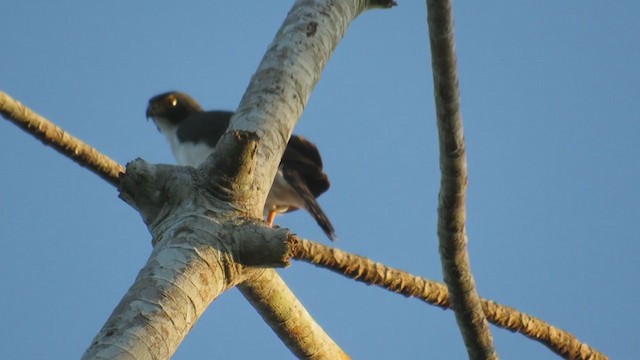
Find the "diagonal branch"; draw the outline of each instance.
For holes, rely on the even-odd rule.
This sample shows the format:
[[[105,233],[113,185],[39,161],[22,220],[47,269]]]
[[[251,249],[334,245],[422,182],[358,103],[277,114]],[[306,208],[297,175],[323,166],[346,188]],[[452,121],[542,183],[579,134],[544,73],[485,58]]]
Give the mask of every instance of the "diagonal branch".
[[[151,336],[155,340],[163,340],[153,347],[143,346],[135,350],[151,351],[168,356],[179,342],[180,336],[173,339],[157,336],[153,327],[143,327],[131,328],[124,334],[115,331],[115,325],[125,319],[133,319],[140,310],[139,305],[152,304],[156,299],[143,299],[144,296],[157,294],[161,291],[182,294],[162,297],[165,302],[160,305],[146,309],[148,319],[159,310],[163,311],[152,317],[159,319],[160,327],[172,327],[178,324],[195,321],[194,314],[200,314],[212,299],[189,296],[189,302],[195,306],[187,316],[180,316],[175,311],[170,314],[178,317],[167,323],[167,309],[180,308],[188,291],[194,294],[215,294],[224,291],[220,288],[213,290],[207,281],[196,286],[175,287],[176,283],[196,285],[195,281],[187,281],[191,276],[197,281],[210,278],[222,279],[222,275],[206,264],[221,263],[212,260],[214,255],[203,246],[194,258],[198,262],[204,259],[204,266],[172,270],[188,275],[178,275],[183,281],[168,283],[163,279],[155,280],[154,291],[146,290],[136,283],[128,294],[137,292],[139,297],[123,298],[121,304],[132,304],[125,308],[119,307],[108,321],[107,326],[96,338],[102,345],[98,348],[92,348],[84,357],[97,357],[103,355],[110,359],[127,353],[124,349],[120,353],[104,352],[120,348],[120,342],[127,341],[126,335],[132,341],[138,341],[141,337]],[[68,134],[62,129],[4,93],[0,91],[0,111],[3,116],[45,144],[51,146],[65,156],[96,174],[115,187],[120,187],[124,167],[79,139]],[[314,336],[307,336],[304,342],[291,342],[287,344],[294,353],[300,353],[304,350],[299,346],[308,346],[319,351],[314,356],[329,358],[342,351],[309,315],[305,316],[302,311],[294,311],[287,320],[287,326],[299,329],[314,329]],[[240,274],[238,270],[232,270],[230,265],[224,273],[238,275],[229,278],[230,283],[223,285],[225,289],[244,279],[243,293],[253,302],[261,302],[262,306],[255,307],[264,318],[272,317],[274,309],[270,309],[271,299],[258,291],[252,298],[246,294],[253,292],[253,287],[261,285],[260,278],[255,285],[247,277],[253,273]],[[168,249],[164,246],[156,248],[156,242],[162,240],[154,238],[154,250],[140,276],[152,277],[157,272],[152,265],[159,265],[166,271],[176,262],[163,263],[187,247],[178,245]],[[300,307],[300,303],[274,271],[272,276],[269,280],[279,284],[282,289],[279,305],[288,304],[292,308]],[[207,226],[203,224],[195,229],[188,231],[179,241],[187,241],[192,244],[200,240],[192,235],[203,230]],[[279,336],[283,337],[290,328],[278,328],[275,324],[270,324]],[[161,193],[148,190],[152,193],[144,196],[165,196]],[[173,254],[167,256],[161,254]],[[205,253],[209,259],[205,259]]]
[[[125,168],[120,165],[94,148],[75,137],[69,134],[62,129],[14,99],[0,90],[0,113],[6,118],[22,129],[36,138],[46,145],[50,146],[65,156],[94,173],[108,182],[112,185],[117,187]]]
[[[273,269],[264,269],[250,280],[238,285],[240,291],[259,313],[276,334],[296,357],[303,359],[349,359],[348,355],[343,351],[313,319],[303,305],[299,302],[283,280]],[[301,324],[309,324],[302,327]]]
[[[465,205],[467,181],[467,169],[460,104],[454,40],[454,28],[451,1],[427,0],[429,29],[433,74],[434,90],[440,147],[441,186],[439,195],[438,214],[438,228],[439,246],[444,278],[450,294],[452,306],[470,359],[497,359],[490,330],[483,311],[480,299],[476,291],[467,251],[466,220],[466,209]]]
[[[409,297],[416,297],[430,304],[443,308],[450,308],[447,290],[443,284],[425,279],[372,261],[364,257],[352,254],[314,242],[297,238],[298,245],[293,258],[319,266],[370,285],[376,285],[396,293]],[[607,357],[588,345],[581,342],[571,334],[546,323],[542,320],[518,311],[512,308],[482,299],[485,313],[489,321],[497,326],[520,333],[545,345],[558,354],[568,359],[606,359]],[[104,178],[123,169],[122,166],[96,150],[91,149],[100,155],[96,158],[105,158],[110,167],[101,169],[90,163],[84,163],[80,165],[98,172],[99,176]],[[0,108],[4,117],[15,123],[21,121],[20,115],[13,111],[4,111],[12,108],[17,102],[7,95],[0,92]],[[85,143],[76,138],[68,136],[71,147],[78,147]],[[38,133],[36,127],[26,126],[25,131],[36,137]],[[34,113],[48,128],[56,125]],[[54,138],[52,146],[61,147],[60,138]],[[251,295],[246,295],[252,303],[260,298],[250,299]],[[34,112],[20,104],[29,114]],[[267,313],[259,312],[263,316],[272,316]],[[288,326],[296,326],[294,321]],[[247,285],[245,289],[255,285]],[[62,154],[73,159],[70,155]]]
[[[374,284],[406,296],[413,296],[440,307],[450,306],[448,296],[444,285],[417,277],[358,256],[306,241],[302,241],[295,257],[369,284]],[[3,116],[82,166],[86,167],[115,186],[119,183],[123,167],[76,138],[67,134],[61,129],[22,105],[0,91],[0,111]],[[606,359],[606,357],[587,345],[581,343],[571,334],[547,324],[541,320],[490,301],[482,300],[482,306],[489,320],[498,326],[521,333],[544,344],[563,357],[574,359]],[[307,321],[297,322],[295,316],[289,317],[288,312],[280,312],[272,305],[275,300],[267,298],[274,295],[264,291],[273,280],[262,282],[262,277],[256,277],[251,283],[245,282],[240,288],[264,318],[272,317],[276,321],[269,321],[270,326],[274,325],[289,329],[281,330],[273,329],[281,338],[291,334],[291,329],[299,329],[310,325]],[[298,355],[303,354],[307,346],[328,349],[326,353],[327,357],[332,357],[336,354],[345,354],[338,348],[326,343],[326,339],[304,343],[305,336],[298,338],[284,339],[285,342],[296,342],[301,345],[288,346]],[[302,312],[294,307],[293,312]]]
[[[369,1],[365,0],[351,1],[322,1],[298,0],[294,4],[265,54],[232,118],[228,131],[244,131],[255,132],[259,140],[256,153],[257,161],[253,175],[253,183],[249,188],[253,195],[247,197],[254,201],[253,207],[254,211],[262,210],[269,188],[272,183],[287,143],[302,112],[330,57],[352,21],[364,11],[376,7],[392,7],[396,3],[388,0]],[[279,286],[274,277],[261,279],[259,283],[253,283],[254,279],[249,279],[242,288],[242,293],[256,308],[263,318],[288,346],[299,344],[304,340],[289,341],[292,337],[301,338],[296,332],[280,331],[284,329],[275,314],[280,312],[272,302],[266,301],[265,297],[268,293],[259,290],[270,287],[263,282],[274,281],[273,287]],[[216,152],[227,144],[224,136],[217,146]],[[294,353],[301,354],[308,350],[301,352],[289,347]],[[290,302],[289,307],[293,308],[295,304]],[[324,336],[319,334],[315,338],[319,339]]]
[[[262,211],[269,188],[259,185],[263,183],[271,185],[288,141],[325,67],[338,44],[345,34],[349,25],[364,11],[373,8],[390,8],[396,4],[392,0],[328,1],[298,0],[293,5],[253,76],[237,109],[232,117],[228,132],[236,130],[255,132],[260,140],[257,149],[257,165],[253,174],[253,188],[255,208]],[[223,137],[215,148],[224,147],[228,138]]]
[[[293,258],[313,264],[369,285],[375,285],[396,293],[409,297],[415,297],[429,304],[445,309],[452,309],[446,285],[438,282],[429,280],[371,260],[367,258],[311,241],[297,238],[298,244],[295,249]],[[534,317],[510,307],[480,298],[481,304],[488,321],[497,326],[511,331],[520,333],[546,346],[554,352],[566,359],[579,359],[584,360],[607,359],[607,356],[586,344],[581,342],[572,334],[549,324],[538,318]]]

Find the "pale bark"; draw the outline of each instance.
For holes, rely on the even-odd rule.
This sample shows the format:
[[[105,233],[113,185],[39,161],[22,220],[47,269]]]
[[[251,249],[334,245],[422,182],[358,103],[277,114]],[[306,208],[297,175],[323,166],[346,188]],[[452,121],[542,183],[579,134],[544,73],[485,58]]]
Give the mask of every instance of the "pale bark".
[[[293,257],[309,262],[363,282],[374,285],[408,296],[414,296],[436,306],[442,307],[448,304],[448,296],[444,285],[393,269],[365,258],[322,245],[293,238],[300,241]],[[544,344],[563,357],[573,359],[607,359],[604,355],[578,340],[571,334],[546,323],[541,320],[508,307],[483,300],[483,307],[489,320],[498,326],[521,333]],[[30,134],[38,138],[43,131],[39,130],[40,126],[51,128],[56,127],[41,116],[20,104],[4,93],[0,93],[0,111],[4,117],[17,124],[25,121],[25,114],[29,114],[46,124],[21,126]],[[99,155],[77,159],[72,153],[61,152],[66,156],[97,173],[101,177],[108,178],[123,171],[123,167],[92,148],[90,152]],[[45,143],[57,148],[79,148],[87,145],[69,135],[54,137]],[[260,312],[263,317],[269,317],[272,312],[278,309],[271,308]],[[285,325],[293,328],[307,324],[293,322]],[[286,330],[282,333],[274,328],[279,337],[286,336]],[[278,326],[278,321],[271,321],[270,326]],[[253,302],[260,301],[260,297],[249,299]],[[103,163],[108,166],[97,166]],[[98,164],[90,163],[98,160]],[[292,349],[295,354],[298,350]]]
[[[134,283],[93,341],[83,359],[145,358],[168,359],[209,304],[223,292],[243,281],[253,272],[243,264],[247,258],[256,265],[285,266],[289,257],[291,240],[287,230],[268,228],[264,222],[247,217],[227,202],[216,197],[216,188],[224,183],[214,176],[205,176],[213,169],[226,169],[231,178],[247,176],[245,169],[232,166],[228,168],[215,157],[208,165],[200,169],[167,165],[150,165],[139,159],[130,163],[120,186],[121,197],[140,212],[153,237],[154,249],[149,259]],[[263,239],[260,255],[244,246],[246,238],[251,244],[257,236]],[[251,149],[250,145],[238,148]],[[245,182],[239,179],[236,184]]]
[[[213,155],[196,170],[158,175],[160,169],[136,163],[128,167],[121,188],[121,196],[141,213],[154,237],[156,252],[164,254],[158,247],[171,246],[175,260],[168,258],[166,263],[159,263],[153,256],[139,277],[84,356],[92,359],[98,350],[109,355],[139,351],[141,355],[162,358],[170,356],[204,308],[223,291],[241,281],[249,281],[242,291],[252,302],[267,322],[280,320],[273,315],[279,306],[295,307],[296,300],[292,293],[282,294],[277,304],[260,289],[276,286],[279,279],[274,272],[270,278],[252,279],[243,277],[243,267],[233,260],[241,260],[234,251],[243,243],[229,233],[247,227],[248,218],[259,218],[269,189],[288,139],[323,69],[350,22],[370,5],[368,1],[341,2],[323,1],[298,1],[294,5],[252,79],[226,134],[220,140]],[[289,346],[302,343],[311,348],[316,358],[331,358],[329,351],[337,351],[347,357],[308,315],[295,310],[287,320],[311,332],[305,339],[285,342]],[[181,319],[167,318],[163,293],[185,293],[183,302],[192,303],[193,316]],[[278,237],[273,230],[251,224],[248,233],[265,239]],[[164,291],[155,293],[154,287],[161,285],[148,278],[161,270],[166,279]],[[190,285],[194,293],[184,290],[181,281],[183,274],[196,277]],[[152,309],[144,308],[145,316],[135,316],[140,297],[147,304],[153,304]],[[201,243],[210,245],[210,256],[202,256],[202,250],[195,251]],[[284,339],[300,338],[303,333],[284,328],[289,334]],[[157,340],[161,346],[149,346],[151,340]],[[285,235],[280,240],[284,244],[290,238]],[[280,329],[279,324],[269,324],[275,329]],[[164,185],[154,189],[155,182]],[[312,351],[304,348],[299,354]],[[164,335],[161,340],[154,331]],[[301,350],[292,346],[294,352]],[[153,295],[148,299],[142,295]]]
[[[350,23],[361,13],[371,7],[389,7],[393,5],[393,1],[330,1],[298,0],[292,7],[257,69],[231,121],[229,130],[243,130],[255,132],[260,140],[258,146],[253,188],[256,209],[262,209],[268,190],[263,185],[272,183],[280,160],[294,127],[301,115],[313,89],[319,80],[325,66]]]
[[[252,277],[252,281],[246,281],[238,286],[241,292],[258,311],[264,320],[289,349],[299,358],[310,359],[348,359],[349,357],[342,349],[335,344],[322,328],[315,323],[305,308],[295,297],[291,291],[273,269],[265,269],[257,276]]]
[[[289,241],[294,246],[292,257],[327,269],[370,285],[375,285],[408,297],[415,297],[433,305],[444,308],[450,308],[446,286],[440,283],[422,278],[375,262],[367,258],[293,236]],[[521,333],[548,346],[551,350],[567,359],[607,359],[605,355],[592,348],[588,344],[582,343],[571,334],[534,317],[507,306],[483,299],[483,308],[488,320],[495,325],[509,330]],[[17,102],[7,95],[0,93],[0,109],[3,116],[15,123],[22,121],[22,113],[5,110],[14,108]],[[105,172],[98,174],[103,178],[119,172],[124,167],[92,148],[99,156],[88,159],[105,159],[111,168],[99,170]],[[70,147],[76,148],[84,144],[78,139],[71,137]],[[39,133],[36,127],[26,126],[26,131],[37,138]],[[55,143],[63,139],[59,137],[52,140],[51,146],[63,147],[63,144]],[[55,126],[41,116],[35,114],[41,121],[46,122],[45,126]],[[81,164],[88,168],[100,168],[91,164]],[[253,302],[262,300],[258,297],[249,300]],[[268,312],[261,312],[261,316],[270,316]],[[280,337],[287,334],[280,334],[278,329],[274,329]],[[27,113],[33,113],[33,111],[25,107]],[[277,326],[277,320],[269,324]],[[281,259],[286,264],[289,258]]]
[[[292,255],[363,281],[409,296],[415,296],[438,306],[446,306],[448,299],[444,286],[335,249],[322,250],[292,236],[285,230],[266,229],[263,224],[252,219],[261,209],[269,179],[297,118],[283,113],[301,111],[319,75],[299,87],[285,81],[262,89],[253,83],[249,89],[259,97],[271,91],[276,95],[274,99],[246,96],[245,119],[239,114],[232,128],[239,130],[225,135],[226,150],[217,152],[207,164],[197,170],[163,165],[155,166],[139,161],[133,162],[121,187],[121,196],[140,211],[154,238],[154,251],[135,283],[116,309],[87,352],[85,358],[161,358],[170,356],[206,306],[223,291],[249,278],[240,288],[262,316],[296,355],[317,358],[347,357],[312,319],[274,271],[250,268],[246,265],[286,266]],[[93,149],[0,92],[0,112],[23,129],[116,186],[121,180],[122,166]],[[572,336],[537,319],[489,301],[482,301],[486,315],[498,325],[521,332],[546,344],[558,353],[569,358],[606,358]],[[314,36],[332,23],[307,19],[306,23],[289,25],[290,29],[304,30],[304,39]],[[300,61],[320,61],[303,69],[321,71],[335,44]],[[270,101],[282,103],[263,113],[251,113],[253,107],[260,108]],[[355,17],[364,7],[365,2],[349,4],[350,17]],[[288,62],[290,53],[274,46],[277,57]],[[293,74],[272,68],[256,78],[273,71],[285,79]],[[242,162],[228,162],[229,151],[244,158]],[[306,50],[314,52],[317,45],[309,43]],[[260,171],[259,181],[248,175]],[[211,170],[216,168],[227,169],[224,174]],[[336,26],[344,33],[347,24]],[[295,30],[288,41],[295,41]],[[292,85],[296,91],[285,90]],[[296,104],[287,103],[295,98]],[[337,41],[341,35],[330,39]]]
[[[350,23],[363,11],[373,7],[390,7],[396,3],[392,1],[322,1],[300,0],[295,3],[262,60],[248,87],[230,124],[230,130],[242,130],[255,132],[260,140],[258,144],[255,170],[253,174],[253,207],[258,217],[289,138],[325,66]],[[307,339],[314,339],[319,342],[312,348],[323,349],[328,353],[315,353],[315,358],[332,358],[337,344],[326,345],[329,339],[319,326],[304,325],[306,317],[300,312],[290,312],[289,322],[298,325],[283,328],[279,319],[272,315],[280,312],[273,303],[264,299],[264,293],[256,290],[264,288],[266,279],[262,279],[263,284],[253,284],[249,278],[241,293],[251,302],[263,304],[255,308],[269,325],[285,342],[293,352],[299,354],[309,351],[294,348],[300,344],[309,344]],[[292,333],[288,330],[306,328],[319,332],[310,336],[298,331]],[[297,300],[291,295],[287,307],[295,309]],[[279,285],[274,280],[273,287]],[[302,337],[296,340],[291,337]]]

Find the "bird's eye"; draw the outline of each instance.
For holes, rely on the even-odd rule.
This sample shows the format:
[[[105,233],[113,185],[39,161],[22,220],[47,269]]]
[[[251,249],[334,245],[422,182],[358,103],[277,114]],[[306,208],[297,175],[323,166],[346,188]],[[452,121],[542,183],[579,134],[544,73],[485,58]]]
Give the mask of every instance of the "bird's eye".
[[[169,104],[172,107],[176,107],[178,102],[178,100],[177,98],[173,96],[169,96],[166,100],[168,105]]]

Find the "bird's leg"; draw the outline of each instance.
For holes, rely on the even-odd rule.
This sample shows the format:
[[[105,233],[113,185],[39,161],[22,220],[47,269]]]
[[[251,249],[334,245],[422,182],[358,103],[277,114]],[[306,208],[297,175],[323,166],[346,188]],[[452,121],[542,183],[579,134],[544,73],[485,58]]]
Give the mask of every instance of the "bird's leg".
[[[273,227],[273,223],[276,216],[276,210],[274,206],[269,212],[267,218],[267,222],[270,227]]]

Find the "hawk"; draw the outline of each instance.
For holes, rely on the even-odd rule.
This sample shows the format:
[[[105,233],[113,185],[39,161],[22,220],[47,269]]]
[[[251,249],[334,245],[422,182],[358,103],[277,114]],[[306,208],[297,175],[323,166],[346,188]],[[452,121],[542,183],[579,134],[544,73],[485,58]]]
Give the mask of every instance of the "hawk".
[[[205,111],[198,102],[186,93],[173,91],[156,95],[150,99],[146,111],[146,116],[154,121],[158,129],[166,138],[179,165],[197,167],[214,151],[217,143],[228,127],[233,113],[228,111]],[[330,183],[324,171],[320,153],[315,145],[301,136],[292,135],[287,145],[265,203],[264,214],[271,226],[276,215],[302,208],[308,211],[327,236],[333,241],[336,237],[334,228],[315,198],[329,189]]]

